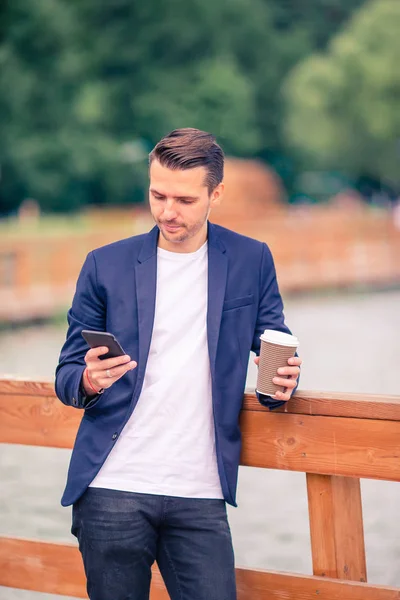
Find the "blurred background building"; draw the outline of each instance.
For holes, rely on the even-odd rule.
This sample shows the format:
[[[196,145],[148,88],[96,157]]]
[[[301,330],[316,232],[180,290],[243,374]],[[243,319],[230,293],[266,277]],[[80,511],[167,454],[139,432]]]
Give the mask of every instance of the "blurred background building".
[[[210,220],[269,243],[274,255],[288,323],[300,339],[304,364],[300,388],[400,394],[397,353],[400,315],[400,9],[399,0],[169,0],[79,0],[38,0],[31,3],[15,0],[1,7],[0,79],[0,376],[52,377],[66,329],[66,313],[84,257],[94,247],[147,230],[153,225],[147,207],[147,155],[159,138],[176,127],[197,127],[214,133],[226,152],[226,194],[223,205],[213,212]],[[311,572],[303,478],[242,468],[239,487],[240,508],[230,514],[239,564]],[[2,447],[2,532],[69,540],[69,513],[58,508],[68,456],[66,452]],[[363,482],[368,567],[371,581],[399,585],[400,535],[397,514],[400,492],[394,484]],[[0,599],[37,598],[32,594],[0,590]],[[22,468],[24,452],[30,452],[30,472]],[[255,372],[250,359],[248,385],[254,387]],[[273,523],[264,517],[275,512]]]

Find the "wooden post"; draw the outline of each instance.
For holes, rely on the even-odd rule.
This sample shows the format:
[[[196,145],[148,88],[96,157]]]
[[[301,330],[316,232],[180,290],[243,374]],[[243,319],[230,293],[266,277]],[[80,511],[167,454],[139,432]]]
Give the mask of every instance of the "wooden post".
[[[324,576],[355,581],[367,581],[360,484],[359,478],[313,474],[307,473],[307,484],[313,568],[314,575]]]

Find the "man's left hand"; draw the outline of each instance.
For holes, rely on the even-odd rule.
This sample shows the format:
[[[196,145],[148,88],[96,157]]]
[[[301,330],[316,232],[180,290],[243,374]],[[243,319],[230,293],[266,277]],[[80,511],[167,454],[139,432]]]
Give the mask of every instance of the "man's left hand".
[[[298,378],[300,373],[300,367],[303,361],[298,357],[293,357],[288,359],[288,364],[289,366],[278,369],[277,374],[273,379],[273,384],[280,386],[285,387],[285,392],[277,391],[274,397],[276,400],[288,401],[290,398],[294,388],[296,387]],[[260,358],[257,357],[253,360],[258,367]]]

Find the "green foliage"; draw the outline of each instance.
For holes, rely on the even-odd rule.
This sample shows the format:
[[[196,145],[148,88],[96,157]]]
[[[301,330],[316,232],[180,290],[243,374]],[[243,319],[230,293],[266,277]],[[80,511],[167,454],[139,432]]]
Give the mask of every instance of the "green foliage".
[[[374,0],[361,8],[344,30],[332,39],[326,54],[313,55],[295,68],[286,85],[287,107],[286,131],[289,142],[322,167],[334,167],[354,175],[367,174],[395,185],[400,183],[399,170],[400,136],[400,3],[394,0]]]
[[[231,152],[241,154],[254,154],[258,149],[260,144],[259,135],[254,118],[255,104],[252,86],[245,76],[239,71],[234,61],[230,60],[218,61],[214,59],[198,63],[184,79],[161,74],[149,87],[147,91],[132,101],[133,112],[140,121],[147,125],[144,134],[148,137],[157,139],[170,129],[186,126],[190,126],[215,132],[222,143]],[[179,96],[175,93],[179,85]]]
[[[146,155],[161,136],[176,127],[187,126],[199,127],[214,132],[228,154],[251,156],[283,155],[286,151],[283,132],[284,114],[281,91],[285,78],[295,64],[326,44],[363,0],[306,0],[302,2],[275,0],[232,0],[221,2],[210,0],[81,0],[77,3],[66,0],[14,0],[2,8],[0,55],[0,121],[1,145],[0,214],[14,210],[26,196],[36,198],[43,209],[54,211],[75,210],[87,203],[121,203],[143,200],[147,174]]]

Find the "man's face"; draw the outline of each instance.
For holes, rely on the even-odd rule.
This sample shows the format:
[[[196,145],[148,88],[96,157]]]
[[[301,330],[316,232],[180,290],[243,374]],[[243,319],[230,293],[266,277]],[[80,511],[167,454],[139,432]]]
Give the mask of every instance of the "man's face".
[[[153,217],[160,230],[161,234],[169,247],[178,251],[186,251],[186,247],[190,246],[203,235],[207,227],[207,221],[211,208],[218,203],[224,185],[220,184],[210,195],[207,186],[205,185],[207,173],[206,167],[199,167],[183,170],[172,170],[162,165],[155,159],[150,166],[150,182],[149,195],[150,209]]]

